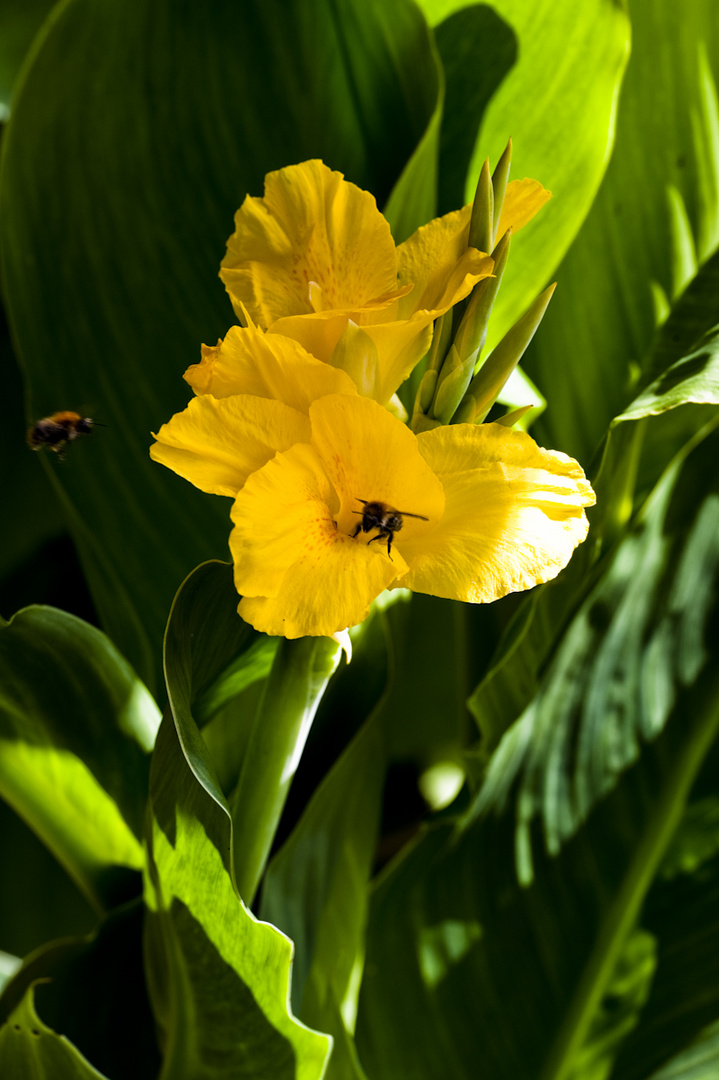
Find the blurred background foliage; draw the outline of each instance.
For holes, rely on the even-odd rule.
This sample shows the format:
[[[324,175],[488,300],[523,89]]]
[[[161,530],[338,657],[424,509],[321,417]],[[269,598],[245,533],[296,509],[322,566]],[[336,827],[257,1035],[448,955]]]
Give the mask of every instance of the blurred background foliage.
[[[333,1038],[328,1078],[678,1079],[719,1074],[717,707],[717,438],[719,298],[719,26],[714,1],[520,0],[216,0],[205,8],[179,0],[63,0],[59,4],[6,2],[0,11],[2,354],[6,408],[1,438],[6,526],[0,540],[0,616],[39,603],[0,631],[0,980],[24,964],[0,1000],[0,1064],[40,1076],[157,1077],[174,1076],[322,1076],[329,1044],[295,1017]],[[269,170],[316,156],[374,194],[400,241],[422,223],[471,199],[482,160],[495,162],[511,135],[514,177],[534,176],[554,192],[547,209],[516,238],[491,325],[490,348],[551,279],[560,284],[523,367],[549,405],[532,430],[540,442],[578,457],[599,492],[590,537],[555,584],[478,609],[399,594],[356,632],[351,666],[315,647],[302,658],[239,625],[226,566],[227,548],[229,502],[208,498],[148,460],[149,435],[188,399],[182,373],[234,320],[217,274],[235,210]],[[242,764],[270,702],[277,725],[312,727],[286,803],[259,808],[277,828],[253,910],[294,940],[296,950],[244,909],[231,888],[256,823]],[[60,459],[27,450],[26,426],[57,409],[75,409],[104,425]]]

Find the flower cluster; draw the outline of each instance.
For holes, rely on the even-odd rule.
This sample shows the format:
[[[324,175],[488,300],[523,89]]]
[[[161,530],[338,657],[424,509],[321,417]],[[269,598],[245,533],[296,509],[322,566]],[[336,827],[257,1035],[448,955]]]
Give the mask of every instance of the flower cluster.
[[[395,392],[429,350],[436,320],[494,277],[495,260],[469,243],[471,206],[428,223],[397,247],[373,197],[315,160],[268,174],[263,198],[247,197],[238,213],[220,273],[240,322],[184,374],[196,394],[186,409],[161,427],[150,455],[206,492],[233,497],[231,544],[240,615],[258,630],[282,636],[332,635],[365,619],[372,601],[385,589],[401,587],[468,602],[487,602],[555,577],[589,528],[584,509],[595,497],[579,465],[563,454],[542,449],[525,433],[500,424],[457,423],[413,433]],[[508,185],[493,241],[528,221],[549,195],[532,180]]]

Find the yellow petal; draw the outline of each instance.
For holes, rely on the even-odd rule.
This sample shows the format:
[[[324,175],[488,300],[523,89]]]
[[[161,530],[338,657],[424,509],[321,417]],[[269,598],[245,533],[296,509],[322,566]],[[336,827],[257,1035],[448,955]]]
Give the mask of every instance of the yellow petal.
[[[416,437],[407,427],[374,401],[357,396],[334,395],[317,400],[311,407],[312,441],[339,501],[335,518],[340,534],[353,534],[362,519],[363,502],[380,502],[404,514],[401,533],[393,541],[392,558],[397,559],[402,552],[407,538],[423,536],[432,525],[440,520],[444,510],[444,496],[441,484],[421,455]],[[370,544],[378,556],[386,560],[384,544],[363,533],[357,540]]]
[[[331,635],[365,619],[373,599],[407,569],[402,559],[392,561],[337,530],[332,513],[338,502],[319,459],[311,446],[298,445],[278,456],[250,478],[233,505],[230,544],[235,566],[235,585],[242,598],[238,610],[244,619],[263,632],[294,638],[307,635]]]
[[[511,226],[514,234],[531,220],[551,197],[551,192],[546,189],[536,180],[528,178],[522,180],[512,181],[507,186],[495,242],[496,244]]]
[[[205,492],[234,497],[252,472],[260,468],[278,451],[286,450],[297,442],[307,442],[311,433],[307,416],[278,401],[246,396],[237,396],[218,400],[209,395],[201,395],[191,400],[187,408],[162,426],[150,451],[152,459],[163,464]]]
[[[401,283],[413,282],[414,290],[398,302],[398,317],[406,318],[416,311],[427,310],[434,318],[468,295],[477,281],[492,275],[494,264],[490,257],[467,246],[471,211],[471,205],[430,222],[419,229],[397,249],[399,279]]]
[[[268,335],[256,328],[243,328],[235,326],[230,329],[224,340],[214,347],[202,346],[202,362],[187,369],[184,377],[198,394],[211,394],[217,398],[239,395],[272,398],[306,414],[312,401],[328,393],[355,393],[355,385],[349,376],[322,363],[310,354],[297,342],[279,335]]]
[[[491,424],[445,426],[417,436],[422,454],[442,482],[446,498],[446,511],[439,526],[423,537],[412,536],[401,550],[411,568],[401,586],[434,595],[473,602],[489,602],[513,591],[520,591],[551,579],[566,565],[575,547],[586,538],[588,523],[583,508],[596,500],[579,464],[562,453],[543,450],[527,434]]]
[[[235,218],[235,232],[230,239],[220,274],[239,316],[243,304],[253,320],[266,329],[280,317],[311,313],[310,284],[318,286],[324,307],[353,309],[396,289],[396,253],[388,224],[377,208],[375,199],[315,159],[266,175],[264,198],[247,197]]]
[[[431,342],[433,313],[427,312],[417,313],[409,319],[395,319],[380,323],[367,323],[360,313],[354,313],[360,324],[360,328],[372,342],[372,356],[368,356],[367,346],[353,357],[350,352],[342,350],[341,342],[352,322],[346,314],[324,312],[313,316],[281,319],[272,326],[271,334],[277,332],[297,340],[305,349],[319,360],[347,371],[353,378],[359,392],[386,406],[399,387],[427,351]]]

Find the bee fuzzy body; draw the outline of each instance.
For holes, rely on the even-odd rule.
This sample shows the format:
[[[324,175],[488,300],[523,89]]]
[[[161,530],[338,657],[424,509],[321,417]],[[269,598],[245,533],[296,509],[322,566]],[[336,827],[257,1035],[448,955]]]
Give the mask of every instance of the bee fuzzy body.
[[[426,521],[430,520],[425,516],[395,509],[387,504],[376,500],[357,499],[364,505],[364,511],[353,511],[361,516],[362,520],[356,527],[352,535],[354,539],[359,535],[360,531],[368,533],[375,529],[379,531],[368,543],[372,543],[378,540],[387,539],[387,555],[391,558],[391,548],[395,533],[402,529],[404,515]]]
[[[93,421],[89,418],[72,411],[60,411],[37,421],[28,431],[27,436],[28,445],[34,450],[41,450],[47,447],[63,458],[67,444],[82,435],[90,434],[93,426]]]

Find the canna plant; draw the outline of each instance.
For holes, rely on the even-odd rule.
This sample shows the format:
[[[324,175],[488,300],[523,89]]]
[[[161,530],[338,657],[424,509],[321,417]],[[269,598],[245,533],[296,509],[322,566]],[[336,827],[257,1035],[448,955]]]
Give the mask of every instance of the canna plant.
[[[718,34],[712,4],[504,1],[466,6],[422,0],[222,0],[200,13],[176,2],[66,0],[9,14],[0,71],[6,119],[0,180],[0,241],[9,398],[0,642],[0,851],[0,1077],[176,1080],[246,1076],[341,1080],[625,1080],[711,1077],[719,1072],[719,983],[716,978],[717,786],[717,329],[715,251],[719,235]],[[94,425],[62,455],[28,452],[23,429],[67,409]]]

